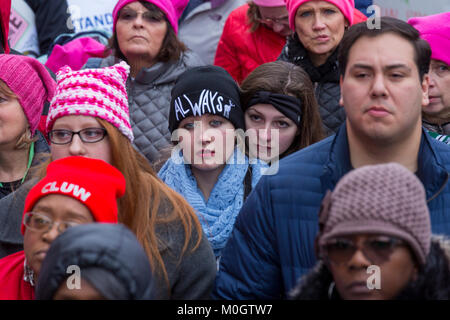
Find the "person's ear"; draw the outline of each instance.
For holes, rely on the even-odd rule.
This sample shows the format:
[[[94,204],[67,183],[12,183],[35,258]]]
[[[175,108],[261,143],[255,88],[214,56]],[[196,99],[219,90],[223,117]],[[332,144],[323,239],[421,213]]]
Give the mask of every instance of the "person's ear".
[[[423,77],[422,84],[421,82],[422,94],[422,107],[424,107],[428,106],[429,102],[429,96],[428,94],[430,82],[430,78],[428,74],[425,74]]]

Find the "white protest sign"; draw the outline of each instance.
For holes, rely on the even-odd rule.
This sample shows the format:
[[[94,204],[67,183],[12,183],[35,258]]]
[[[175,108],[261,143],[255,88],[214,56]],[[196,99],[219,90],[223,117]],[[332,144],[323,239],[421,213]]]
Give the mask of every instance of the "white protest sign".
[[[69,21],[69,27],[73,27],[75,32],[89,31],[98,30],[105,31],[110,35],[112,34],[113,22],[112,12],[117,0],[68,0],[69,12],[71,15],[71,21]]]

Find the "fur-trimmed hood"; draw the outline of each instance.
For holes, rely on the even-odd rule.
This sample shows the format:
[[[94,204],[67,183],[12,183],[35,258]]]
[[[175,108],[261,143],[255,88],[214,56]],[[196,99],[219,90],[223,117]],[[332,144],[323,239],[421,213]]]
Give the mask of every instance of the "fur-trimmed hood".
[[[431,243],[430,252],[427,258],[426,265],[420,271],[418,275],[418,279],[407,286],[398,296],[397,300],[450,300],[450,239],[442,236],[433,236]],[[300,279],[296,287],[293,288],[288,297],[293,300],[330,300],[328,291],[333,280],[332,274],[321,259],[310,272]],[[340,299],[336,289],[330,299]]]

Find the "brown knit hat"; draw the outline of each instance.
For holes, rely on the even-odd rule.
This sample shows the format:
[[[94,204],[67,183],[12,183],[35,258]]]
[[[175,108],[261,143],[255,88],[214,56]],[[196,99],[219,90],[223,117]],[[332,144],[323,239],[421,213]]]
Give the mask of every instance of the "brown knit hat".
[[[317,241],[319,251],[328,240],[337,236],[366,233],[387,235],[399,238],[407,242],[416,256],[419,263],[423,266],[430,249],[431,237],[431,230],[429,212],[426,201],[426,195],[423,185],[417,177],[403,166],[395,163],[367,166],[356,169],[345,175],[338,183],[334,191],[327,194],[323,201],[319,217],[319,224],[320,230]]]

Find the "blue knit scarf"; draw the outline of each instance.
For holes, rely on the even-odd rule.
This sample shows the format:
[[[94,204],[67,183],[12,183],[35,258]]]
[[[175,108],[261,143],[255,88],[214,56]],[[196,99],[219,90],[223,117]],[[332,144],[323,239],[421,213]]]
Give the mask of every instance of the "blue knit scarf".
[[[185,164],[182,159],[181,161],[175,161],[173,157],[168,160],[161,169],[158,174],[161,179],[170,187],[184,197],[195,210],[204,231],[213,248],[216,258],[218,258],[230,235],[236,218],[243,204],[244,188],[244,179],[249,166],[249,160],[236,148],[233,155],[235,160],[233,164],[226,164],[211,192],[207,202],[198,186],[195,178],[192,173],[190,165]],[[268,166],[260,162],[252,165],[252,189],[261,177],[261,171]],[[245,163],[241,164],[237,164],[237,159],[245,158]]]

